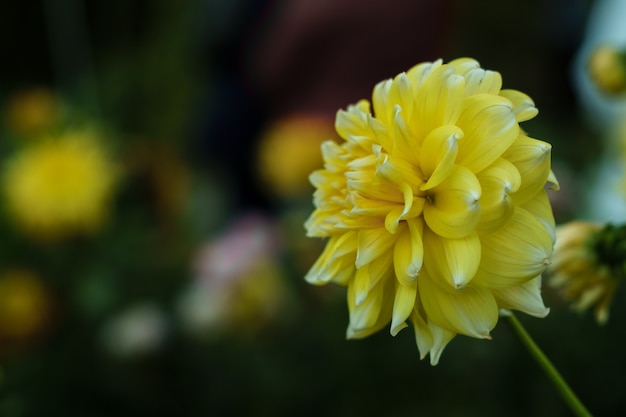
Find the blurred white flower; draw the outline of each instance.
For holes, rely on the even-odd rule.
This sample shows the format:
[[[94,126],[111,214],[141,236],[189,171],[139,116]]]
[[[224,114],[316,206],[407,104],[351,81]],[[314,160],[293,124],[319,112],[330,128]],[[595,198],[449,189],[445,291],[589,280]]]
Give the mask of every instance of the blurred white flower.
[[[148,303],[142,303],[134,306],[123,312],[105,325],[101,334],[103,346],[110,353],[119,357],[130,357],[139,356],[156,352],[163,346],[167,336],[169,324],[164,312],[155,305]]]
[[[601,91],[595,82],[589,69],[589,61],[592,54],[602,45],[620,49],[626,48],[626,0],[598,0],[592,4],[583,41],[573,62],[573,82],[584,117],[590,126],[594,128],[599,141],[605,141],[598,146],[604,146],[604,153],[590,172],[581,173],[582,183],[580,187],[590,191],[583,195],[583,200],[578,204],[580,216],[593,221],[603,221],[622,222],[626,212],[626,201],[619,187],[624,175],[623,162],[620,158],[620,125],[626,114],[626,97],[617,97]]]
[[[626,26],[624,22],[626,18],[626,3],[622,0],[599,0],[594,2],[588,19],[584,38],[573,64],[575,87],[579,96],[581,105],[588,115],[591,122],[595,122],[600,127],[611,124],[626,111],[626,100],[615,100],[615,97],[609,96],[600,91],[595,84],[589,71],[589,58],[599,45],[610,45],[617,48],[626,47]]]

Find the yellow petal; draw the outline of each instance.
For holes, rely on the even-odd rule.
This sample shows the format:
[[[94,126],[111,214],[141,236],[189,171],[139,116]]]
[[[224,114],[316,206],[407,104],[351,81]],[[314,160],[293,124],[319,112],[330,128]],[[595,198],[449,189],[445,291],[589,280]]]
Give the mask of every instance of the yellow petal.
[[[463,137],[463,132],[457,126],[446,125],[437,128],[428,134],[422,145],[420,157],[420,164],[423,175],[429,180],[419,188],[424,191],[432,188],[438,185],[450,174],[455,163],[458,150],[457,140]]]
[[[313,284],[322,285],[332,281],[342,284],[346,283],[348,279],[353,277],[355,271],[354,262],[356,254],[358,240],[356,232],[347,232],[342,235],[331,237],[327,243],[325,248],[320,256],[305,276],[306,281]]]
[[[369,111],[369,102],[362,100],[356,105],[349,106],[347,110],[338,110],[335,122],[335,128],[339,134],[346,142],[341,144],[346,150],[351,157],[365,156],[371,153],[372,145],[377,144],[381,145],[387,149],[391,149],[392,142],[387,125],[372,116]]]
[[[467,285],[472,279],[476,273],[480,262],[481,254],[481,242],[476,233],[472,233],[466,237],[457,239],[448,239],[440,237],[428,229],[424,229],[424,266],[429,276],[433,279],[437,279],[443,285],[449,285],[449,290],[454,291]]]
[[[545,306],[541,297],[540,282],[540,276],[520,285],[508,288],[497,289],[491,290],[500,308],[517,310],[536,317],[542,318],[548,315],[550,309]]]
[[[325,170],[316,170],[309,175],[309,180],[314,187],[319,188],[331,188],[338,189],[342,188],[345,184],[345,176],[341,173],[337,173]]]
[[[542,141],[530,138],[524,135],[520,135],[510,148],[504,153],[503,157],[510,161],[516,166],[521,176],[522,180],[521,186],[517,192],[510,194],[516,204],[521,205],[530,199],[542,189],[543,189],[550,175],[551,171],[550,165],[551,145]]]
[[[463,130],[465,135],[459,146],[457,162],[465,166],[475,173],[479,172],[490,165],[503,154],[506,149],[514,142],[518,135],[519,129],[510,101],[502,97],[484,94],[466,97],[463,102],[463,110],[457,122],[457,126]]]
[[[429,321],[428,325],[432,335],[433,341],[432,347],[430,351],[430,362],[433,367],[438,364],[441,355],[444,349],[447,345],[456,335],[456,333],[445,329],[435,324],[431,321]]]
[[[386,201],[367,198],[358,193],[350,193],[350,199],[353,205],[350,211],[351,213],[366,216],[385,216],[392,210],[399,207],[402,212],[402,206],[397,203],[393,203]]]
[[[393,148],[391,154],[395,157],[400,158],[410,164],[415,168],[419,167],[420,143],[416,140],[415,136],[411,131],[404,117],[408,117],[408,113],[403,112],[398,106],[396,113],[394,124],[394,129]]]
[[[547,181],[550,185],[547,187],[553,190],[558,191],[560,188],[560,186],[557,178],[553,171],[551,170]]]
[[[397,206],[392,209],[388,213],[385,218],[385,228],[389,233],[394,234],[397,232],[401,218],[402,218],[405,211],[404,207]]]
[[[496,94],[500,91],[502,84],[502,77],[497,71],[486,70],[482,68],[472,68],[464,74],[466,89],[466,95],[487,94],[491,95]]]
[[[415,303],[417,292],[417,284],[415,281],[410,285],[404,285],[399,282],[396,282],[396,289],[393,307],[392,320],[390,332],[393,337],[401,330],[407,326],[406,321],[412,313]]]
[[[603,279],[600,271],[594,272],[594,259],[579,250],[575,251],[570,249],[564,253],[560,252],[551,265],[549,270],[550,276],[549,284],[553,287],[566,286],[571,290],[577,292],[589,282]],[[572,299],[577,297],[568,297]]]
[[[392,253],[389,251],[383,253],[375,260],[357,269],[354,275],[354,284],[355,304],[360,305],[367,297],[370,291],[382,280],[391,276],[393,271],[392,266]]]
[[[357,268],[361,268],[362,266],[375,260],[386,252],[391,250],[396,239],[395,235],[391,234],[387,230],[380,228],[374,229],[364,229],[358,231],[358,246],[356,260],[355,264]]]
[[[340,189],[329,186],[330,187],[319,187],[314,194],[314,202],[316,207],[321,210],[326,211],[342,210],[349,207],[346,200],[347,193],[344,185],[344,189]]]
[[[359,306],[366,300],[368,295],[371,288],[375,285],[370,278],[369,269],[368,265],[364,265],[357,269],[354,278],[352,285],[354,293],[354,302],[355,306]]]
[[[351,135],[361,136],[369,133],[372,137],[375,135],[371,135],[371,130],[369,126],[367,117],[370,113],[370,103],[366,100],[360,100],[357,104],[351,105],[345,110],[338,110],[335,122],[335,128],[337,132],[342,138],[347,139]]]
[[[420,359],[424,359],[431,349],[433,345],[433,337],[429,327],[425,319],[420,311],[421,302],[419,302],[419,296],[416,300],[416,304],[412,313],[411,312],[410,320],[413,326],[417,346],[420,353]]]
[[[481,199],[481,218],[478,227],[481,232],[486,232],[496,230],[507,222],[513,213],[514,207],[513,201],[509,196],[510,193],[517,191],[521,183],[521,178],[517,169],[513,164],[502,158],[499,158],[489,167],[477,174],[477,177],[481,185],[482,192]]]
[[[382,121],[371,115],[368,115],[367,118],[370,132],[366,137],[373,140],[377,144],[381,145],[385,149],[390,152],[393,148],[393,130],[390,131],[387,124],[383,123]],[[360,148],[367,153],[371,152],[372,141],[362,141]]]
[[[349,192],[356,192],[366,197],[373,199],[397,203],[404,204],[405,198],[404,193],[393,184],[381,177],[379,178],[373,178],[370,180],[347,180],[347,187]]]
[[[418,281],[420,300],[429,319],[435,324],[451,332],[458,333],[478,338],[490,338],[489,333],[495,326],[498,318],[498,308],[494,298],[488,289],[469,285],[452,293],[441,289],[427,274],[423,274]]]
[[[449,176],[439,185],[428,192],[427,203],[424,207],[424,218],[429,228],[440,236],[452,239],[461,238],[470,234],[475,228],[480,218],[480,208],[479,199],[481,195],[480,185],[475,175],[465,167],[456,164]]]
[[[344,221],[344,217],[338,212],[315,210],[307,220],[306,219],[305,225],[308,237],[329,237],[345,231],[343,228],[337,227]]]
[[[391,302],[394,292],[394,282],[391,278],[390,279],[380,281],[370,292],[366,300],[357,306],[355,302],[355,294],[353,285],[348,285],[348,292],[347,297],[350,316],[350,321],[346,333],[346,338],[351,339],[364,338],[380,330],[390,322],[392,313],[393,303]]]
[[[405,199],[403,207],[399,207],[389,212],[385,219],[385,228],[391,233],[396,233],[400,221],[405,219],[410,215],[412,219],[422,213],[425,202],[425,199],[416,199],[410,186],[406,184],[401,184],[400,188],[403,192]]]
[[[443,125],[452,125],[456,123],[462,110],[465,82],[462,76],[455,74],[453,68],[444,65],[434,69],[419,89],[416,95],[412,114],[406,119],[410,129],[419,143],[434,129]]]
[[[463,76],[466,80],[466,95],[483,94],[481,93],[492,94],[497,94],[501,87],[502,83],[501,75],[497,72],[487,70],[480,68],[479,62],[471,58],[460,58],[449,62],[448,65],[454,67],[456,73]]]
[[[393,81],[392,79],[387,79],[376,84],[373,91],[372,100],[375,118],[382,122],[385,126],[393,126],[394,107],[390,99],[389,94]]]
[[[435,324],[431,321],[424,318],[424,314],[419,298],[416,301],[416,305],[410,317],[410,320],[414,328],[416,344],[420,353],[420,359],[424,359],[430,352],[430,363],[434,366],[438,364],[441,354],[446,346],[454,337],[456,333],[446,330]]]
[[[418,91],[421,86],[427,81],[432,73],[436,70],[442,66],[443,61],[439,59],[433,62],[426,62],[418,64],[413,67],[407,72],[407,76],[410,81],[414,91]]]
[[[403,72],[396,76],[393,80],[389,89],[389,95],[387,105],[392,107],[401,109],[402,113],[408,116],[410,115],[413,109],[414,93],[410,80],[406,73]]]
[[[594,313],[596,319],[600,325],[606,324],[609,318],[609,308],[614,298],[618,288],[619,282],[615,281],[610,281],[604,288],[604,293],[603,295],[596,305]]]
[[[380,175],[390,182],[394,184],[398,187],[405,183],[410,184],[416,193],[423,182],[422,178],[422,174],[418,167],[410,163],[402,157],[397,157],[384,153],[380,147],[374,147],[373,151],[376,156],[377,161],[376,174]]]
[[[345,174],[347,178],[356,180],[361,179],[370,179],[374,174],[375,167],[377,163],[377,156],[372,154],[367,155],[359,158],[355,158],[345,165],[350,170]]]
[[[606,287],[598,285],[596,286],[588,287],[582,290],[582,292],[576,301],[572,306],[575,310],[582,313],[587,309],[594,304],[598,303],[604,294]]]
[[[504,288],[519,285],[541,274],[549,263],[549,259],[552,251],[552,242],[551,235],[533,215],[524,209],[517,207],[508,223],[496,231],[481,237],[482,247],[481,263],[473,282],[479,285],[491,288]]]
[[[384,228],[384,222],[380,217],[360,216],[349,216],[343,212],[338,215],[333,216],[329,216],[326,223],[334,226],[332,235],[339,233],[343,233],[349,230],[374,229]],[[329,229],[332,226],[328,226]]]
[[[324,168],[331,172],[340,173],[345,171],[346,163],[346,156],[348,155],[348,151],[345,146],[339,144],[334,141],[326,141],[321,144],[321,150],[324,161]]]
[[[505,89],[500,91],[499,95],[508,99],[513,103],[513,112],[515,113],[517,122],[521,122],[529,120],[533,118],[539,113],[533,101],[528,95],[516,90]]]
[[[603,227],[600,223],[581,221],[573,221],[557,226],[556,231],[555,256],[567,249],[572,249],[578,251],[580,251],[583,246],[585,241],[589,238],[592,233],[599,231]]]
[[[550,235],[553,244],[556,242],[555,221],[552,209],[546,190],[542,189],[533,197],[524,204],[520,206],[534,215],[544,228]]]
[[[394,269],[398,282],[404,285],[410,285],[414,284],[422,267],[424,248],[422,238],[423,222],[420,220],[407,220],[408,227],[404,228],[398,235],[396,243],[394,247],[393,259]]]
[[[479,62],[472,58],[462,57],[463,58],[458,58],[448,62],[447,66],[448,65],[454,68],[456,73],[460,75],[464,75],[473,69],[480,68]]]
[[[350,327],[356,331],[369,329],[373,327],[377,321],[383,304],[383,285],[380,283],[372,289],[362,301],[357,293],[356,280],[348,284],[348,301],[350,316]]]

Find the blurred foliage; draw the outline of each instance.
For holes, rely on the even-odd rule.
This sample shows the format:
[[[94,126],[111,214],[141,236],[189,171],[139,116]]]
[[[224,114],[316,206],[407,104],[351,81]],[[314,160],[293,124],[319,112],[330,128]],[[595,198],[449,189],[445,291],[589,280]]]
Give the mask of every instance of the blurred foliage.
[[[0,334],[0,415],[8,417],[53,416],[278,416],[282,415],[371,416],[568,416],[569,410],[504,322],[495,329],[492,342],[458,337],[447,347],[437,368],[420,359],[410,329],[393,338],[384,332],[358,342],[344,341],[347,318],[344,289],[310,287],[301,279],[321,248],[320,242],[305,238],[302,224],[310,209],[310,198],[296,201],[270,198],[246,174],[256,138],[265,122],[263,110],[245,87],[230,89],[238,67],[238,52],[254,24],[282,2],[195,0],[32,1],[4,3],[0,9],[0,50],[4,51],[0,90],[5,115],[0,131],[0,162],[4,164],[42,135],[88,124],[97,126],[124,173],[112,199],[109,219],[97,234],[75,235],[58,242],[39,242],[22,233],[2,206],[0,221],[0,279],[13,270],[27,271],[37,290],[9,293],[0,283],[0,311],[45,313],[44,324]],[[581,40],[588,2],[532,1],[512,4],[490,0],[482,3],[453,1],[443,59],[469,55],[504,74],[507,88],[516,88],[533,96],[541,114],[526,126],[532,136],[552,142],[555,166],[571,170],[590,169],[604,146],[581,120],[568,76],[571,60]],[[238,321],[190,330],[180,312],[186,291],[204,285],[193,265],[204,244],[221,242],[244,212],[259,212],[271,226],[277,249],[269,253],[271,269],[282,278],[279,313],[250,327]],[[606,416],[626,407],[624,373],[626,364],[619,341],[626,339],[626,293],[620,288],[607,325],[600,328],[590,316],[575,316],[549,289],[544,295],[553,312],[545,319],[520,318],[592,412]],[[555,206],[558,222],[576,216],[577,184],[566,188],[562,202]],[[239,285],[255,285],[255,266],[249,266],[249,253],[237,253],[234,262],[240,264]],[[14,97],[33,90],[34,102]],[[215,122],[227,123],[229,136]],[[236,143],[244,134],[253,139]]]

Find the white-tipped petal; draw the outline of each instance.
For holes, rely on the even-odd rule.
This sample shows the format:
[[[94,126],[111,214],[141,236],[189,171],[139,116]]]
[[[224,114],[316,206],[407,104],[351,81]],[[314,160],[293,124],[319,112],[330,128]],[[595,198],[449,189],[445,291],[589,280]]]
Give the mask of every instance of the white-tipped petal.
[[[436,276],[428,279],[418,279],[420,299],[426,313],[432,322],[449,331],[466,335],[473,337],[486,339],[490,338],[490,332],[496,324],[498,317],[498,307],[494,298],[490,291],[482,287],[470,286],[457,290],[453,293],[444,290],[434,282]]]
[[[440,236],[452,239],[465,237],[473,232],[480,219],[481,207],[479,201],[481,194],[481,189],[479,181],[473,173],[463,166],[455,165],[450,174],[442,183],[428,192],[427,203],[424,207],[424,218],[429,228]]]
[[[408,319],[414,308],[417,294],[417,283],[413,283],[412,285],[404,285],[398,282],[396,285],[396,290],[394,299],[392,319],[390,332],[393,337],[401,330],[407,326],[406,321]]]
[[[481,257],[481,245],[480,240],[477,234],[473,233],[463,238],[453,239],[442,238],[428,229],[424,230],[424,259],[425,267],[430,277],[437,277],[441,283],[449,285],[451,290],[461,288],[465,286],[472,280],[478,269]]]
[[[517,310],[536,317],[542,318],[547,316],[550,310],[544,304],[541,296],[540,277],[517,286],[495,290],[491,290],[498,304],[502,308]]]

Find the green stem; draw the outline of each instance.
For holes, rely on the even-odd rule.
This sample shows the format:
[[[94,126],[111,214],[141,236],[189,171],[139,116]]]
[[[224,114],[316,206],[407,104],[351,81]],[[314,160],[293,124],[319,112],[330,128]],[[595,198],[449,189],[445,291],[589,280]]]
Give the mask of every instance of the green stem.
[[[508,316],[509,322],[514,330],[528,350],[545,372],[549,378],[554,384],[564,400],[572,410],[576,416],[585,417],[591,417],[591,414],[582,403],[563,378],[558,371],[547,357],[534,341],[512,312]]]

